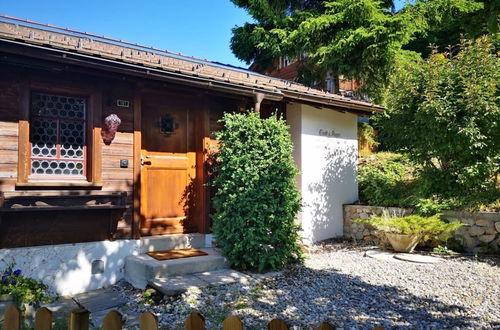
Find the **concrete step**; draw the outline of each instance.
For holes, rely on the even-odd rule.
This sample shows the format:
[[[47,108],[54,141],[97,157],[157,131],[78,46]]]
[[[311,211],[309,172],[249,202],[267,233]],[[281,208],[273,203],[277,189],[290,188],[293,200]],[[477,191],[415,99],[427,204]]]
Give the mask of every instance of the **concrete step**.
[[[192,248],[197,248],[197,249],[206,247],[206,234],[193,233],[191,234],[173,234],[157,236],[147,236],[141,238],[140,253],[175,249]]]
[[[148,284],[165,295],[172,296],[184,293],[190,288],[194,287],[201,288],[209,286],[216,286],[234,283],[248,284],[257,280],[246,274],[230,269],[223,269],[218,270],[179,276],[175,276],[166,278],[158,278],[150,280]]]
[[[203,248],[201,249],[209,255],[193,257],[168,260],[159,261],[145,254],[141,254],[136,256],[128,256],[125,260],[125,279],[136,288],[144,289],[150,280],[175,276],[212,271],[227,268],[228,264],[227,259],[219,254],[214,248]]]

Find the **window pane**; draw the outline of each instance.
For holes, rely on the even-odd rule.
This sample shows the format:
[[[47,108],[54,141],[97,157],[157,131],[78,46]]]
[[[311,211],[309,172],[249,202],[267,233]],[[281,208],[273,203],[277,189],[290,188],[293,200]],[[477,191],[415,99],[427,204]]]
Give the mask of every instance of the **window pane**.
[[[40,157],[49,158],[56,157],[57,131],[57,121],[49,119],[41,118],[34,118],[31,123],[31,131],[32,153],[32,157]]]
[[[33,93],[32,98],[32,114],[36,116],[44,116],[64,118],[81,120],[85,120],[85,99],[76,97],[71,97],[47,94]]]
[[[32,147],[31,162],[31,173],[35,175],[60,176],[85,176],[85,122],[86,100],[82,98],[33,92],[31,102],[31,114],[32,112],[30,139]]]
[[[79,159],[83,158],[84,134],[84,127],[83,122],[72,122],[60,121],[60,150],[62,158],[75,158]]]
[[[68,161],[46,160],[32,160],[31,162],[32,174],[43,175],[57,175],[76,176],[80,176],[84,175],[84,161]]]

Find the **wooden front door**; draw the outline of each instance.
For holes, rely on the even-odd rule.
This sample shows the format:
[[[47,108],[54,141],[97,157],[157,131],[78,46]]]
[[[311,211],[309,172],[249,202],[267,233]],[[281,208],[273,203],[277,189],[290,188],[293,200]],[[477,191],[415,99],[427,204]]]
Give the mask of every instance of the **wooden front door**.
[[[141,204],[141,235],[159,235],[164,234],[193,232],[197,230],[195,221],[191,218],[194,213],[191,200],[194,194],[193,190],[196,173],[196,154],[194,148],[194,118],[192,118],[193,111],[189,101],[174,95],[160,95],[144,97],[142,107],[142,141],[141,159],[142,157],[140,198]]]

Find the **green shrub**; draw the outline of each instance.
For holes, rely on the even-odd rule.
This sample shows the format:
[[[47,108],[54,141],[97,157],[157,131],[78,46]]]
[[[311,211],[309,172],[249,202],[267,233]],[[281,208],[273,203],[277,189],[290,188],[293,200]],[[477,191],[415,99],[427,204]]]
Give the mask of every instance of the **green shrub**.
[[[453,232],[464,224],[458,222],[448,223],[440,219],[440,214],[428,217],[416,215],[411,215],[403,217],[391,217],[385,214],[385,215],[378,217],[373,217],[370,219],[362,219],[354,220],[357,222],[367,224],[375,228],[380,231],[387,233],[392,233],[410,235],[420,235],[420,239],[419,244],[425,244],[428,242],[433,242],[434,244],[445,243],[451,236]]]
[[[405,155],[386,152],[380,152],[363,159],[359,167],[358,176],[360,199],[372,205],[385,206],[413,207],[412,200],[415,193],[415,167]]]
[[[395,71],[387,102],[387,112],[377,118],[378,139],[391,150],[408,153],[411,159],[422,166],[421,179],[421,188],[425,195],[437,194],[445,198],[478,193],[494,189],[500,167],[500,104],[499,99],[500,63],[497,52],[491,38],[484,37],[478,40],[463,43],[452,48],[453,52],[432,54],[429,59],[410,62]]]
[[[379,152],[361,160],[358,172],[359,192],[360,200],[371,205],[380,206],[389,206],[413,208],[420,215],[431,215],[447,210],[484,211],[500,211],[500,190],[493,188],[482,191],[464,193],[458,189],[443,195],[427,187],[427,180],[422,179],[422,167],[412,163],[406,155],[387,152]]]
[[[31,305],[35,305],[39,303],[49,301],[50,299],[46,294],[48,287],[41,281],[27,277],[25,277],[20,269],[13,270],[15,266],[11,265],[1,273],[2,275],[0,282],[0,295],[11,295],[17,303],[26,303]]]
[[[222,120],[225,128],[216,134],[220,146],[214,171],[213,185],[216,191],[213,200],[214,211],[213,218],[213,230],[217,243],[222,247],[222,252],[236,268],[263,271],[269,269],[278,269],[287,264],[299,261],[301,257],[298,230],[295,219],[300,207],[300,196],[295,184],[295,177],[298,173],[292,158],[292,143],[285,122],[274,117],[264,120],[259,118],[259,114],[251,112],[247,114],[225,114]]]

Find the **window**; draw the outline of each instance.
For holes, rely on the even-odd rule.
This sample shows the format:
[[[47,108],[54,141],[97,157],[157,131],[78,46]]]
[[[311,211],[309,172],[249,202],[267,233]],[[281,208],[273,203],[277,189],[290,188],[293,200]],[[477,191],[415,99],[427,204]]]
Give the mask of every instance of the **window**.
[[[33,92],[31,96],[30,125],[30,141],[31,153],[30,162],[31,168],[30,177],[48,179],[79,179],[86,178],[86,123],[87,99],[79,97]]]

